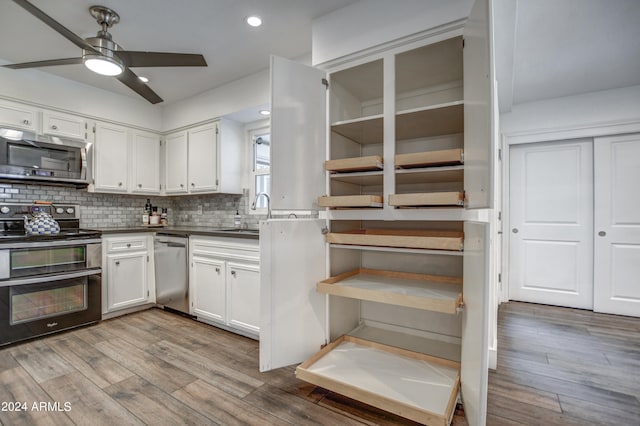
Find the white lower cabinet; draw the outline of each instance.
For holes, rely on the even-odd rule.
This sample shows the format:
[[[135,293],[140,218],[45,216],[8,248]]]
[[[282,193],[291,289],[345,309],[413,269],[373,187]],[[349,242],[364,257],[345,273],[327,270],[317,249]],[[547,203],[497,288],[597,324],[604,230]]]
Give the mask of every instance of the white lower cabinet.
[[[155,302],[155,289],[152,284],[152,269],[153,250],[152,237],[146,234],[130,235],[103,236],[103,314],[144,305]]]
[[[200,320],[256,339],[259,334],[260,277],[258,240],[248,239],[216,237],[197,236],[190,238],[190,269],[189,283],[191,298],[191,306],[190,313]]]

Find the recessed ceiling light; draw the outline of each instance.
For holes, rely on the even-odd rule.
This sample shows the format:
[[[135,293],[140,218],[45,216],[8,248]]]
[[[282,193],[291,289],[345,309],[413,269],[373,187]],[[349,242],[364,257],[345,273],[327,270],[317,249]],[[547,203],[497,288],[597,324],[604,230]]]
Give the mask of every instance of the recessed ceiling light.
[[[253,27],[258,27],[262,25],[262,20],[260,17],[253,15],[255,16],[250,16],[246,18],[246,20],[247,24]]]
[[[147,77],[143,76],[138,76],[138,77],[142,82],[147,83],[149,82],[149,79]]]
[[[268,116],[270,115],[270,111],[268,110],[260,110],[259,112],[261,115]]]

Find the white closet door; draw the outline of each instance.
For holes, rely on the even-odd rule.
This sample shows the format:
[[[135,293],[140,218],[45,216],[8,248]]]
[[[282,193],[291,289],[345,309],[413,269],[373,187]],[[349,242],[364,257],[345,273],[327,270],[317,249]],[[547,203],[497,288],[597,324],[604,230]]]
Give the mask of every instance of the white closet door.
[[[594,141],[594,151],[596,160],[595,175],[595,278],[594,311],[634,316],[640,316],[640,193],[638,187],[640,183],[640,134],[626,136],[598,138]]]
[[[513,146],[510,151],[510,239],[509,292],[510,299],[531,302],[589,309],[593,309],[593,150],[591,140],[576,140],[565,142],[539,143]]]

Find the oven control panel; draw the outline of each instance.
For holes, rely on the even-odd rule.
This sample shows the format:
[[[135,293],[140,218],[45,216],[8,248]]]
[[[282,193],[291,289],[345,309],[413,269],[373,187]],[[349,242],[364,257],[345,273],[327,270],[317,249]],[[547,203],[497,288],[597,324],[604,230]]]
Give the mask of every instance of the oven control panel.
[[[47,213],[57,220],[60,219],[79,219],[79,209],[77,205],[63,204],[21,204],[5,203],[0,205],[0,220],[9,219],[21,218],[26,215],[34,215],[43,211]]]

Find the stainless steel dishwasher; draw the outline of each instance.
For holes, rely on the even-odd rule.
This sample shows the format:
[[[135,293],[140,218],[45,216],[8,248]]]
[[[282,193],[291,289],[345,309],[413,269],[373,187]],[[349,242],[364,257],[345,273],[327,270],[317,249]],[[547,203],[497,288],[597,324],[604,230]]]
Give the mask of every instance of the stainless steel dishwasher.
[[[181,313],[189,314],[188,272],[187,263],[187,255],[188,239],[186,235],[180,236],[159,233],[154,237],[156,292],[156,301],[158,305],[163,305],[165,309],[177,311]]]

